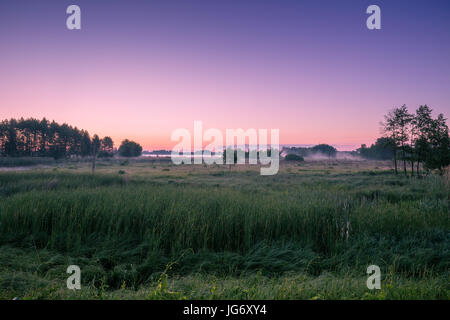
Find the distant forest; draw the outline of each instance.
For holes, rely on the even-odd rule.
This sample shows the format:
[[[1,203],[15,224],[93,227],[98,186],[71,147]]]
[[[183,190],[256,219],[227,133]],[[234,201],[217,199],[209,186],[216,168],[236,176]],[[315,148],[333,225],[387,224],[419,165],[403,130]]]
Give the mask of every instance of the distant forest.
[[[18,120],[14,119],[4,120],[0,123],[0,153],[2,156],[21,157],[25,156],[32,157],[52,157],[56,159],[72,157],[83,157],[90,156],[95,154],[99,157],[106,157],[113,156],[114,152],[114,145],[112,139],[107,136],[101,139],[96,135],[90,136],[88,131],[79,129],[66,124],[59,124],[54,121],[51,122],[46,119],[39,120],[32,118],[26,119],[22,118]]]

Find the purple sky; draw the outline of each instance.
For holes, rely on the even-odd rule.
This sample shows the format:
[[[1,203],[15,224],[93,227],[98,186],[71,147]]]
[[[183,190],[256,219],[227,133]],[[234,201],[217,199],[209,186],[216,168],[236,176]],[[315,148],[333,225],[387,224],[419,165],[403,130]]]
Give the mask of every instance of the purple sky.
[[[112,136],[116,144],[125,138],[138,140],[146,149],[169,148],[176,143],[170,141],[171,132],[179,127],[192,130],[193,120],[202,120],[205,128],[280,128],[280,142],[284,144],[309,144],[324,143],[350,145],[373,142],[379,135],[379,122],[390,108],[406,104],[412,111],[421,104],[428,104],[435,112],[450,115],[450,1],[366,1],[362,0],[322,1],[247,1],[136,1],[64,0],[46,1],[1,0],[0,5],[0,119],[15,117],[42,117],[71,124],[98,134]],[[71,4],[80,5],[82,12],[82,31],[69,31],[66,27],[66,7]],[[366,9],[372,3],[381,7],[382,30],[366,29]]]

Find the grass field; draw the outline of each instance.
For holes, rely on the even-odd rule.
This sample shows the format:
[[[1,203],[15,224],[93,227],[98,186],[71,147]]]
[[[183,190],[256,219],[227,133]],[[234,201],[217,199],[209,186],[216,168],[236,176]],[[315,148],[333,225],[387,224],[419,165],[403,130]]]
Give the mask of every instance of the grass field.
[[[0,299],[117,299],[121,298],[138,299],[449,299],[450,235],[449,202],[450,192],[448,180],[432,175],[421,179],[394,176],[390,162],[352,161],[322,161],[293,164],[282,163],[279,174],[272,176],[260,176],[258,166],[173,166],[170,161],[143,159],[126,162],[118,160],[99,161],[95,175],[91,173],[88,162],[62,162],[22,171],[0,170]],[[72,264],[80,265],[82,275],[82,289],[74,292],[66,288],[66,267]],[[366,285],[368,265],[379,265],[382,273],[381,290],[369,290]]]

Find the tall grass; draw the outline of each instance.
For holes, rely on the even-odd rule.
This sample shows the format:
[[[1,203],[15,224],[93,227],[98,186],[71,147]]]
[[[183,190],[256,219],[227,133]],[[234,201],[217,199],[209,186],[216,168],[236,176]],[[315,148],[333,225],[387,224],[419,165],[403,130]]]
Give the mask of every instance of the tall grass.
[[[335,272],[343,274],[365,274],[366,265],[377,264],[408,277],[421,277],[426,274],[448,275],[449,263],[450,224],[448,203],[449,191],[442,179],[433,177],[419,180],[394,178],[390,175],[342,174],[315,176],[314,180],[290,174],[283,174],[265,181],[265,186],[258,184],[260,177],[253,178],[247,173],[218,177],[210,175],[210,183],[193,176],[191,182],[175,183],[162,183],[129,178],[116,174],[73,174],[65,172],[0,173],[0,245],[50,250],[76,259],[79,264],[87,266],[86,277],[92,280],[102,275],[107,277],[108,286],[119,287],[123,282],[132,286],[138,286],[162,271],[170,261],[177,261],[171,273],[183,275],[199,272],[227,275],[239,275],[258,270],[265,274],[279,274],[290,271],[317,275],[323,272]],[[233,179],[245,179],[248,183],[234,188]]]

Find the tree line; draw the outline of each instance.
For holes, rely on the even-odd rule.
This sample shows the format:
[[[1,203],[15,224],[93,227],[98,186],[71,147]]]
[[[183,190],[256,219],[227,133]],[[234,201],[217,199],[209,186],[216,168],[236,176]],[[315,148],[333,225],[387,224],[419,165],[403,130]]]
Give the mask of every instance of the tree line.
[[[109,157],[114,155],[114,144],[112,139],[107,136],[101,139],[97,134],[91,137],[87,130],[81,130],[65,123],[59,124],[54,121],[50,121],[45,118],[41,120],[30,118],[27,119],[22,118],[18,119],[3,120],[0,124],[0,155],[14,157],[52,157],[56,159],[74,157],[84,157],[94,155],[100,157]]]
[[[330,145],[326,144],[320,144],[312,147],[294,147],[286,148],[288,147],[283,148],[284,153],[288,155],[293,154],[303,157],[305,157],[319,155],[325,156],[329,158],[336,158],[337,153],[337,149],[334,147]]]
[[[398,174],[400,168],[406,176],[410,170],[411,175],[417,174],[418,175],[423,171],[427,171],[437,169],[442,174],[444,169],[450,164],[450,145],[449,130],[443,114],[439,114],[436,119],[432,117],[432,109],[426,105],[420,106],[415,113],[410,113],[405,105],[395,108],[386,115],[381,123],[381,128],[384,136],[380,138],[368,149],[364,144],[358,150],[362,157],[373,159],[393,159],[394,163],[395,173]]]

